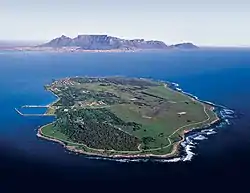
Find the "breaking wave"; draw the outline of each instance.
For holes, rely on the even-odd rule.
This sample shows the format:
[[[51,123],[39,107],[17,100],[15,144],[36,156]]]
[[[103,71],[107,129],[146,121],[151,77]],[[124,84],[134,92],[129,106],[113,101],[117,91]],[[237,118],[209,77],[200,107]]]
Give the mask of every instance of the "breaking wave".
[[[192,150],[196,148],[195,147],[198,143],[200,141],[208,139],[209,136],[217,133],[216,130],[227,125],[230,125],[230,119],[236,118],[235,117],[235,112],[232,110],[224,106],[215,104],[211,102],[207,101],[200,100],[198,97],[192,94],[186,92],[179,88],[179,84],[173,83],[169,83],[168,81],[168,85],[173,89],[177,91],[187,95],[199,101],[210,105],[214,107],[214,110],[217,114],[220,119],[220,121],[214,124],[209,126],[206,128],[196,129],[192,131],[187,133],[184,137],[184,141],[181,144],[182,150],[182,154],[180,157],[179,161],[188,161],[192,160],[192,159],[195,154]]]

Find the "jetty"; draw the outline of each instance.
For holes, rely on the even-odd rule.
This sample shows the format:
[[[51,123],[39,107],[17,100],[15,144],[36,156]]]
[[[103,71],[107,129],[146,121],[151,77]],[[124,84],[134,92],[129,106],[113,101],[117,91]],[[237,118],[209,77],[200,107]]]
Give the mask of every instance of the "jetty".
[[[50,106],[48,105],[26,105],[22,106],[22,108],[47,108]]]
[[[16,108],[15,109],[15,110],[19,115],[29,117],[33,116],[38,117],[52,116],[54,116],[56,115],[46,114],[47,113],[43,114],[25,114],[20,111]]]

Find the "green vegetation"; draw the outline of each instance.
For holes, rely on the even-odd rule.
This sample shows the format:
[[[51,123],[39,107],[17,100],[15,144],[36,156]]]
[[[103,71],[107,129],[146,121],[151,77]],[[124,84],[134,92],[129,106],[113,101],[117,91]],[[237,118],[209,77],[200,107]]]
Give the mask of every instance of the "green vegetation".
[[[101,78],[95,77],[75,77],[55,81],[50,85],[45,88],[57,95],[60,99],[54,104],[50,108],[47,113],[56,115],[56,122],[42,128],[42,135],[50,138],[59,140],[74,148],[76,150],[108,156],[115,155],[129,155],[138,154],[143,155],[148,154],[159,155],[163,155],[171,153],[174,145],[182,139],[183,133],[185,131],[206,126],[217,119],[216,115],[209,106],[171,89],[164,83],[146,79],[115,77],[105,77]]]

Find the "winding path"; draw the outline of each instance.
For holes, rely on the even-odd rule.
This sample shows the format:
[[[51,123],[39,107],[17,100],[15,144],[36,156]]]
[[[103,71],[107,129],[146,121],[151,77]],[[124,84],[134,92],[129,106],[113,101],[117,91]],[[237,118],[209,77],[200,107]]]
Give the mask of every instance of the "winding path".
[[[207,112],[207,109],[205,105],[198,101],[199,103],[203,105],[203,108],[205,115],[206,113],[207,119],[202,121],[185,125],[181,127],[176,130],[170,135],[168,137],[169,144],[165,146],[161,147],[144,150],[141,149],[141,144],[138,145],[138,151],[123,151],[113,150],[97,149],[89,147],[86,145],[81,143],[77,143],[65,140],[61,140],[55,139],[56,140],[73,145],[79,146],[83,146],[93,151],[102,152],[107,152],[124,153],[137,153],[148,152],[155,151],[167,148],[174,144],[172,143],[171,138],[171,137],[181,130],[185,128],[186,127],[194,126],[195,125],[202,124],[210,120],[211,118]],[[40,127],[40,132],[42,135],[43,136],[49,139],[53,139],[52,140],[54,139],[50,137],[43,134],[42,131],[43,126],[41,129]],[[121,130],[120,127],[119,130]]]
[[[200,101],[193,98],[189,96],[191,99],[191,100],[195,101],[199,103],[203,106],[203,110],[206,115],[207,119],[195,123],[191,123],[180,127],[174,131],[171,135],[169,135],[167,139],[168,139],[169,144],[165,146],[161,147],[154,148],[150,149],[142,150],[141,148],[142,144],[139,144],[138,146],[138,150],[134,151],[123,151],[113,150],[97,149],[89,147],[86,145],[81,143],[77,143],[65,140],[61,140],[57,139],[47,136],[42,133],[42,126],[39,130],[39,134],[41,134],[41,137],[52,140],[70,144],[70,146],[82,146],[90,150],[97,152],[105,152],[124,153],[135,153],[150,152],[159,150],[167,148],[174,144],[173,143],[171,139],[172,135],[173,136],[178,132],[183,129],[187,127],[193,126],[201,124],[208,122],[211,118],[208,113],[206,105],[204,104]],[[127,132],[116,126],[115,127],[115,128],[124,132],[130,135],[132,135],[131,134]],[[180,92],[176,91],[178,93],[186,96],[186,95]],[[166,88],[167,86],[165,83],[164,87]]]

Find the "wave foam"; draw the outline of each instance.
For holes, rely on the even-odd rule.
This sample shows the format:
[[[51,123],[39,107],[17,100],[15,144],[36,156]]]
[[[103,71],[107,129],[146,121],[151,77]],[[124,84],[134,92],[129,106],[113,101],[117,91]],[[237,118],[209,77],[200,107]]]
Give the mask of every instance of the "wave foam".
[[[211,131],[206,133],[208,135],[212,135],[218,133],[215,131]]]
[[[198,135],[197,137],[194,137],[194,140],[203,140],[208,139],[206,137],[202,135]]]
[[[192,152],[192,148],[194,148],[194,146],[190,145],[186,145],[185,150],[187,155],[181,160],[184,161],[191,161],[192,157],[196,154]]]

